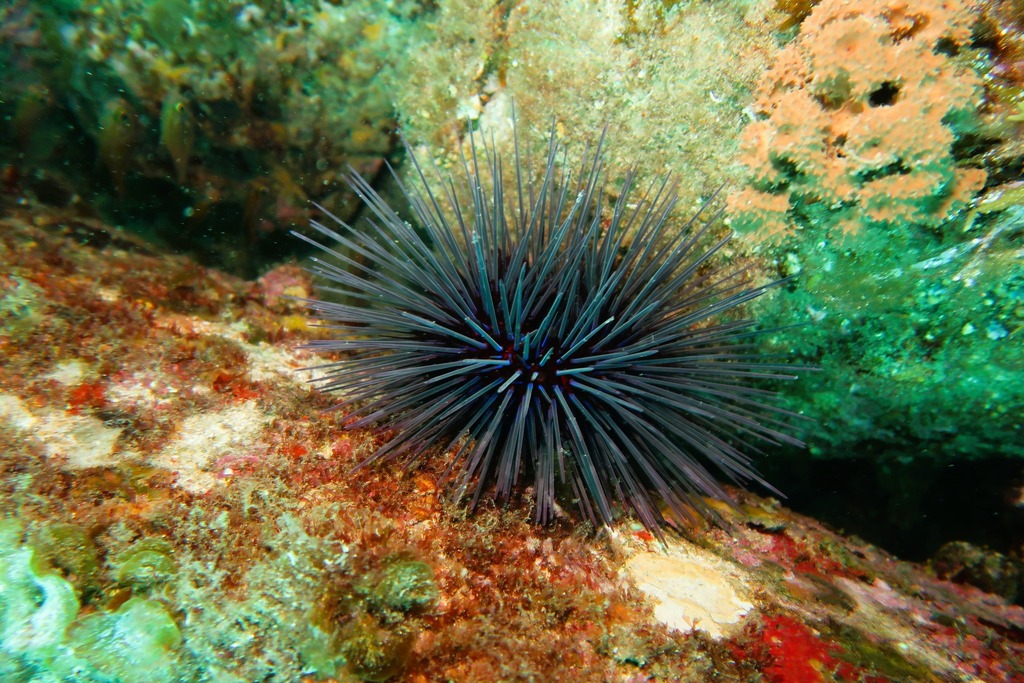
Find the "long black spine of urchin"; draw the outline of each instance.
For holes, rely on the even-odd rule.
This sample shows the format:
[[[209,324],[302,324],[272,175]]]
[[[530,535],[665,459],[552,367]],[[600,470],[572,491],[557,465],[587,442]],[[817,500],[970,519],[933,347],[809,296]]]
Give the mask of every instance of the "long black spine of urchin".
[[[678,194],[667,177],[634,201],[634,174],[629,172],[610,214],[600,205],[605,192],[601,153],[602,141],[582,154],[577,175],[561,171],[568,163],[552,129],[543,171],[536,180],[515,142],[514,193],[506,198],[501,161],[491,145],[471,139],[461,170],[472,205],[463,207],[454,181],[432,165],[425,169],[407,147],[418,181],[415,189],[397,180],[420,231],[415,230],[354,171],[347,180],[371,214],[358,231],[326,212],[342,231],[312,222],[327,243],[294,233],[325,253],[313,261],[312,272],[331,283],[321,289],[337,300],[307,302],[335,338],[310,342],[305,348],[341,354],[342,360],[321,366],[320,388],[344,394],[337,407],[349,410],[348,429],[377,425],[395,434],[362,463],[399,458],[410,464],[428,449],[456,449],[451,469],[458,497],[469,492],[472,506],[492,484],[496,500],[506,502],[524,471],[533,472],[537,522],[549,522],[555,510],[556,477],[572,485],[581,510],[595,522],[611,522],[614,500],[630,505],[649,529],[665,523],[656,501],[660,497],[679,519],[711,513],[701,497],[729,498],[704,463],[710,463],[735,483],[762,482],[744,453],[756,451],[755,442],[802,444],[784,431],[792,414],[772,404],[773,393],[752,385],[764,379],[793,379],[787,368],[756,355],[752,342],[758,331],[749,320],[715,322],[719,314],[760,296],[770,285],[748,289],[742,272],[720,272],[708,264],[729,238],[699,248],[717,215],[703,219],[706,203],[680,232],[668,232]]]

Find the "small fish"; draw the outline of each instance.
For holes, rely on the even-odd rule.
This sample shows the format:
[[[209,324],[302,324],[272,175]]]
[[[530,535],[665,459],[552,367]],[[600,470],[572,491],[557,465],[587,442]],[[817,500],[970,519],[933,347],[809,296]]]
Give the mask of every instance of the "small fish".
[[[178,185],[183,184],[186,178],[188,165],[195,139],[195,121],[190,110],[188,102],[179,91],[175,90],[168,93],[163,102],[161,113],[160,132],[160,141],[170,154],[174,164]]]
[[[104,106],[99,123],[99,131],[97,140],[99,159],[109,170],[118,193],[123,197],[125,190],[125,180],[131,167],[135,148],[140,136],[140,125],[137,113],[128,101],[121,97],[110,99]]]

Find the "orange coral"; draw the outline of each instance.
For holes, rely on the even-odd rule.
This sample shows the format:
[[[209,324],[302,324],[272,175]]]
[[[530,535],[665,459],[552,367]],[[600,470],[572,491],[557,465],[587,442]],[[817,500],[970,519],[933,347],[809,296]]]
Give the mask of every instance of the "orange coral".
[[[789,229],[794,216],[813,206],[815,217],[825,216],[848,232],[866,225],[939,225],[983,186],[985,171],[957,167],[951,154],[955,122],[969,120],[980,102],[980,80],[972,73],[959,69],[946,54],[970,37],[971,7],[963,0],[823,0],[804,22],[799,37],[782,50],[761,83],[755,108],[763,118],[748,125],[742,136],[742,160],[749,170],[748,185],[729,199],[736,226],[774,236]]]

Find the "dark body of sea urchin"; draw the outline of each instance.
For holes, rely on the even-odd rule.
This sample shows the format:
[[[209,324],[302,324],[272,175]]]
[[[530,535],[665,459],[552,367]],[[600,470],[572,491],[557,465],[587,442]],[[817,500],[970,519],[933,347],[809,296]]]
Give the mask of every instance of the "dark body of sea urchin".
[[[339,222],[342,233],[315,222],[312,227],[332,242],[325,244],[297,235],[324,251],[327,258],[315,258],[312,271],[332,283],[322,290],[338,300],[307,302],[336,338],[308,343],[306,349],[343,353],[342,359],[319,367],[321,389],[343,392],[348,428],[378,425],[394,432],[365,462],[399,458],[410,465],[428,449],[456,449],[451,469],[459,498],[472,488],[471,505],[493,484],[495,499],[505,503],[525,472],[532,473],[537,522],[547,523],[555,511],[556,481],[569,482],[582,512],[596,523],[611,521],[615,501],[631,506],[647,528],[656,530],[665,520],[657,503],[659,497],[679,519],[710,513],[701,496],[728,497],[703,463],[711,463],[734,482],[761,481],[744,454],[754,440],[800,444],[779,430],[788,413],[769,404],[773,393],[749,385],[759,379],[792,377],[753,353],[750,339],[757,334],[749,320],[716,322],[716,315],[758,297],[767,287],[746,288],[740,273],[718,273],[707,264],[728,238],[702,249],[697,247],[713,219],[700,226],[695,215],[681,235],[668,233],[668,220],[676,202],[674,187],[667,179],[637,199],[630,173],[609,213],[602,210],[604,184],[599,143],[593,154],[584,153],[577,176],[561,172],[560,148],[552,132],[542,177],[536,180],[522,163],[517,140],[513,193],[506,197],[500,160],[490,146],[472,143],[462,170],[473,205],[461,206],[453,181],[436,170],[435,189],[410,150],[421,189],[401,186],[421,233],[404,220],[356,173],[348,181],[373,215],[359,231]]]

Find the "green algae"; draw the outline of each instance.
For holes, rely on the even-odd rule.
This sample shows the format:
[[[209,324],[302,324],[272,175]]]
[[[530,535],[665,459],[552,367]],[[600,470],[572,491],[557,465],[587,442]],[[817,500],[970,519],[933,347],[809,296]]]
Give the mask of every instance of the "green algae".
[[[346,662],[349,671],[364,681],[384,681],[394,676],[403,669],[411,651],[415,633],[406,629],[390,629],[383,626],[370,614],[360,614],[346,625],[341,634],[340,651]]]
[[[71,630],[69,642],[74,651],[97,670],[114,677],[122,683],[171,683],[178,679],[174,664],[174,653],[182,643],[182,636],[173,619],[159,602],[143,598],[132,598],[123,604],[116,612],[91,614],[81,619]]]
[[[79,595],[90,590],[95,586],[99,565],[98,551],[93,541],[82,528],[73,524],[52,524],[41,529],[33,538],[33,546],[45,560],[63,573],[65,579],[72,583]]]
[[[842,643],[844,648],[843,659],[860,664],[893,680],[904,681],[936,681],[934,674],[925,667],[909,658],[898,650],[902,648],[907,649],[907,643],[878,643],[870,641],[861,633],[849,627],[839,627],[835,636],[837,641]]]
[[[47,683],[65,680],[128,683],[170,683],[176,679],[175,654],[183,639],[174,621],[161,603],[135,597],[127,601],[115,612],[82,613],[74,584],[45,568],[46,562],[38,559],[35,549],[23,543],[24,528],[20,522],[9,519],[0,521],[0,678],[11,683]],[[76,539],[76,534],[57,531],[56,538]]]
[[[773,344],[817,364],[822,369],[786,390],[791,407],[805,414],[828,417],[808,426],[811,453],[825,458],[863,452],[863,445],[882,458],[922,458],[939,462],[995,456],[1024,456],[1016,410],[1024,401],[1024,347],[1014,341],[1024,325],[1024,271],[1008,240],[996,239],[985,253],[975,247],[944,244],[925,237],[903,240],[899,249],[874,245],[789,244],[787,255],[800,264],[801,285],[762,303],[761,316],[766,326],[803,323],[797,330],[772,337]]]
[[[59,646],[64,642],[66,632],[79,610],[79,604],[73,585],[56,575],[40,569],[33,549],[21,544],[23,530],[21,524],[13,519],[0,522],[0,650],[7,655],[36,659],[47,659],[60,656]]]
[[[181,681],[215,680],[226,683],[271,679],[289,681],[310,677],[322,679],[382,681],[405,669],[411,656],[413,643],[424,628],[423,617],[437,602],[439,590],[433,570],[406,547],[405,542],[375,538],[373,542],[354,541],[345,534],[329,529],[312,534],[292,515],[282,514],[273,522],[267,522],[251,560],[231,581],[246,587],[241,591],[228,589],[224,568],[160,539],[145,537],[124,548],[110,561],[110,577],[131,588],[132,600],[157,597],[188,618],[180,630],[181,641],[152,614],[132,610],[131,616],[151,618],[155,640],[168,652],[179,652],[177,673]],[[194,509],[184,532],[195,546],[213,548],[226,533],[227,515]],[[72,635],[110,634],[110,621],[102,621],[83,631],[72,628]],[[317,514],[331,520],[339,511],[329,505]]]
[[[41,289],[19,274],[12,273],[0,280],[0,320],[5,334],[17,340],[24,338],[37,328],[44,318],[46,312],[45,296]]]
[[[178,570],[178,564],[173,555],[173,546],[165,540],[156,538],[146,538],[133,545],[120,554],[116,562],[118,564],[117,579],[119,583],[130,586],[137,590],[145,590],[167,582],[174,578]]]
[[[421,561],[401,559],[385,567],[375,584],[365,589],[370,602],[386,612],[403,614],[422,611],[434,605],[438,598],[438,589],[433,571],[429,565]]]

